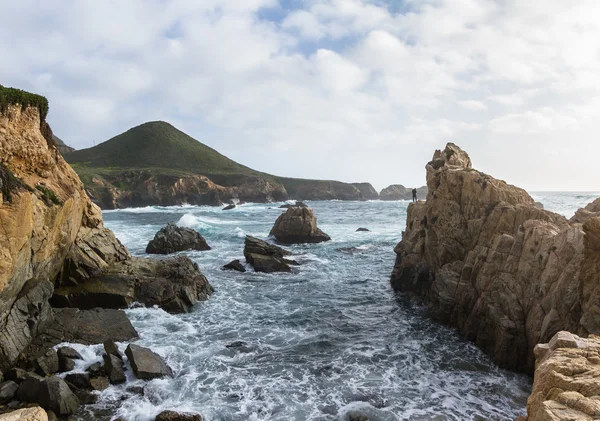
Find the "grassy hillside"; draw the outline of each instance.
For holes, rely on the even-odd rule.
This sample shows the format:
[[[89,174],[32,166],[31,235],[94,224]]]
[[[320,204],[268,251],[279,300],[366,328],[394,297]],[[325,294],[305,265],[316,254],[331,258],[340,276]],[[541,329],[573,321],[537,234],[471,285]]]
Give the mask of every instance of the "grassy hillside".
[[[65,154],[67,161],[76,167],[101,168],[107,169],[114,168],[122,169],[135,168],[165,168],[205,175],[220,174],[242,174],[253,175],[257,173],[249,168],[239,164],[189,136],[166,122],[156,121],[142,124],[108,140],[94,147]]]

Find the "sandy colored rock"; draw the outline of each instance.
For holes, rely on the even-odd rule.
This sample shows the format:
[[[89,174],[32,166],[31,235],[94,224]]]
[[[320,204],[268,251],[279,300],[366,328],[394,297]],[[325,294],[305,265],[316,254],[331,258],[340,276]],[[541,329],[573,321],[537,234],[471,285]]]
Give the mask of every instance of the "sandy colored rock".
[[[561,331],[556,334],[548,344],[540,344],[539,346],[548,350],[536,359],[533,389],[527,405],[527,421],[583,421],[600,419],[600,352],[600,337],[581,338],[568,332]]]
[[[564,217],[536,207],[532,198],[523,190],[473,169],[468,155],[455,145],[449,143],[444,151],[436,151],[432,160],[426,165],[428,194],[426,202],[411,203],[408,208],[406,228],[401,241],[395,248],[397,257],[391,281],[395,289],[416,294],[426,299],[432,316],[438,321],[458,327],[463,334],[482,348],[502,367],[532,372],[534,367],[534,348],[536,344],[548,342],[560,329],[580,334],[600,332],[600,305],[596,298],[600,292],[600,216],[589,217],[584,224],[567,221]]]
[[[270,233],[280,242],[285,244],[306,243],[318,243],[331,240],[331,238],[317,227],[317,220],[312,209],[307,207],[294,206],[287,209],[286,212],[278,217]]]
[[[0,421],[48,421],[48,417],[46,411],[39,407],[32,407],[30,408],[19,409],[8,413],[0,414]]]

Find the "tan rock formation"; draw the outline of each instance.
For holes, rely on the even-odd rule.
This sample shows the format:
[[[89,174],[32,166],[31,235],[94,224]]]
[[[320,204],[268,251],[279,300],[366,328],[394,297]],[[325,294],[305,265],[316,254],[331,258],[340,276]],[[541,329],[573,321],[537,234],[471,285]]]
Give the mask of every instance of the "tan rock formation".
[[[330,240],[331,238],[317,227],[317,220],[312,209],[304,206],[292,206],[284,213],[278,217],[270,233],[280,242],[285,244],[304,243],[317,243]]]
[[[5,414],[0,414],[0,421],[48,421],[48,416],[45,410],[39,407],[32,407],[30,408],[19,409]]]
[[[536,363],[533,390],[527,404],[528,421],[583,421],[600,419],[600,337],[592,336],[585,339],[561,330],[546,344],[541,344],[535,347]]]
[[[513,369],[532,371],[534,365],[533,348],[537,343],[546,342],[559,330],[567,330],[580,334],[600,332],[599,302],[593,298],[600,292],[600,217],[592,216],[583,224],[568,221],[562,216],[537,208],[533,200],[525,191],[472,169],[470,157],[454,144],[448,144],[444,151],[436,151],[432,161],[426,165],[428,192],[427,201],[409,204],[406,229],[396,249],[397,257],[391,281],[394,288],[416,294],[428,300],[430,311],[436,320],[456,326],[469,338],[491,355],[498,364]]]

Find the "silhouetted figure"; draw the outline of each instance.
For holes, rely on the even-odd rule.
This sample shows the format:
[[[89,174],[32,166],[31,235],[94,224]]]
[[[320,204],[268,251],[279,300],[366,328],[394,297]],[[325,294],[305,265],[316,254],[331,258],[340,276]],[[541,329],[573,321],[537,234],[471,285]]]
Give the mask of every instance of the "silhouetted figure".
[[[413,188],[412,192],[413,202],[416,202],[417,200],[417,189],[415,188]]]

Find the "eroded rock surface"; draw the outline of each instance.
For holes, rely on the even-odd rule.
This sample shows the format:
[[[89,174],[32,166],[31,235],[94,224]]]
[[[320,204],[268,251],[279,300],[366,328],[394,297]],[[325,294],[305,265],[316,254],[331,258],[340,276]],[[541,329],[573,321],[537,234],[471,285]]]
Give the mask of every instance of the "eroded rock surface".
[[[546,344],[541,344],[535,347],[536,366],[533,389],[527,405],[528,421],[588,421],[600,419],[600,362],[600,337],[592,336],[588,338],[581,338],[568,332],[560,331]]]
[[[254,269],[257,272],[271,273],[276,272],[291,272],[291,266],[292,262],[283,257],[291,255],[291,253],[284,249],[254,237],[246,236],[244,251],[244,255],[246,260]]]
[[[270,233],[280,242],[285,244],[308,243],[318,243],[331,240],[330,237],[317,227],[317,220],[312,209],[307,207],[294,206],[287,209],[286,212],[278,217]]]
[[[0,414],[0,421],[48,421],[48,416],[46,412],[42,408],[38,407],[32,407],[30,408],[25,408],[16,410],[9,413]]]
[[[426,299],[431,313],[436,320],[456,326],[469,338],[491,355],[498,364],[512,369],[532,371],[534,366],[533,348],[537,343],[546,342],[559,330],[568,330],[578,334],[600,333],[600,304],[596,298],[600,292],[600,217],[592,215],[594,208],[570,223],[564,217],[536,207],[533,200],[525,191],[473,169],[468,155],[454,144],[447,144],[445,151],[437,151],[426,167],[428,191],[427,201],[409,204],[406,230],[395,250],[397,257],[391,281],[395,289],[416,294]]]

